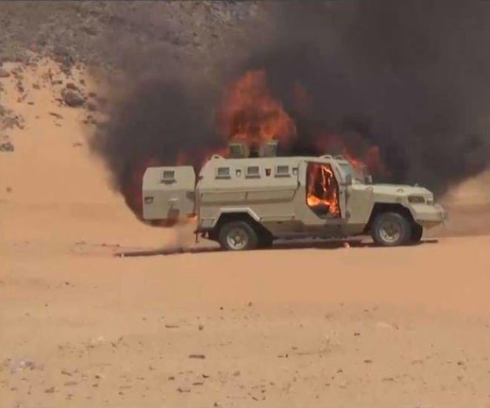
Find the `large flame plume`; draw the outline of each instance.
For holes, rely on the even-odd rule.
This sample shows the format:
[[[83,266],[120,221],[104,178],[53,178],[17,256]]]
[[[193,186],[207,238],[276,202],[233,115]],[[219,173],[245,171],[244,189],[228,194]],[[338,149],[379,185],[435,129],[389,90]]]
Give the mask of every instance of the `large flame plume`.
[[[227,89],[224,94],[222,106],[218,119],[220,131],[225,138],[237,141],[246,142],[252,148],[272,139],[277,140],[284,146],[289,146],[292,138],[296,136],[296,129],[294,121],[284,110],[281,103],[272,96],[268,87],[266,72],[261,70],[247,72]]]

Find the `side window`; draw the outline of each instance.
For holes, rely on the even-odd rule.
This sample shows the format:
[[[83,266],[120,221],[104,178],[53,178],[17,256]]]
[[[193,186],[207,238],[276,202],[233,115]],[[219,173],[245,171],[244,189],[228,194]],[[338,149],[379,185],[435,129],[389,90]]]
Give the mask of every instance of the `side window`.
[[[249,178],[259,178],[260,176],[260,170],[259,166],[248,166],[246,170],[246,177]]]
[[[275,177],[290,177],[290,170],[288,165],[277,165],[275,169]]]
[[[166,184],[169,184],[175,182],[175,171],[171,170],[164,170],[163,173],[162,182]]]
[[[218,167],[216,171],[216,178],[219,179],[227,179],[231,178],[230,173],[230,168],[228,167]]]

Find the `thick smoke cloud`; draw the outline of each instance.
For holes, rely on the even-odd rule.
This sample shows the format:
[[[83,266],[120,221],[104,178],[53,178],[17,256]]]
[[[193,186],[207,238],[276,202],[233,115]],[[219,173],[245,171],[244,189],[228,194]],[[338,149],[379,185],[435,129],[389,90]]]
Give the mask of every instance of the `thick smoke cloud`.
[[[215,124],[215,115],[220,103],[220,93],[233,77],[238,77],[251,69],[266,69],[272,94],[282,102],[286,110],[297,122],[299,140],[288,153],[317,153],[312,143],[319,131],[334,133],[347,140],[362,139],[364,144],[376,144],[388,171],[382,178],[386,181],[421,183],[443,194],[450,186],[482,171],[490,161],[490,27],[490,2],[474,0],[366,0],[360,1],[312,3],[278,2],[265,4],[274,33],[273,39],[258,41],[247,50],[249,58],[238,64],[231,64],[228,72],[213,81],[207,92],[194,88],[183,74],[179,80],[168,80],[163,74],[155,80],[136,81],[126,100],[117,105],[109,123],[96,137],[94,145],[106,160],[114,176],[116,187],[124,193],[141,161],[155,158],[159,163],[172,164],[183,151],[192,164],[199,164],[201,150],[224,146]],[[297,88],[302,89],[307,97],[306,104],[298,106]],[[230,50],[227,59],[234,60],[234,51]]]
[[[490,38],[490,3],[479,1],[438,0],[393,1],[387,0],[368,0],[360,2],[341,2],[303,5],[289,4],[279,10],[278,36],[273,47],[251,57],[248,68],[264,68],[268,73],[274,94],[280,97],[289,111],[294,111],[293,84],[299,83],[310,97],[309,111],[299,115],[299,133],[302,137],[302,146],[308,145],[310,136],[315,136],[312,126],[327,128],[331,132],[345,135],[352,131],[361,134],[365,140],[380,147],[382,158],[390,171],[389,179],[399,182],[419,182],[443,193],[450,185],[477,173],[486,167],[490,159],[490,71],[484,68],[490,64],[490,48],[486,46]]]

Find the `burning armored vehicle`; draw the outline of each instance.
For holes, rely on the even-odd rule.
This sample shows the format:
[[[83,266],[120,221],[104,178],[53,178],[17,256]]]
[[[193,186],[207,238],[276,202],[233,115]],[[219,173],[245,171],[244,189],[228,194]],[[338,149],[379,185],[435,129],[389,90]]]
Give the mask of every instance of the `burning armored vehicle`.
[[[267,142],[254,151],[246,143],[231,143],[229,157],[214,155],[202,168],[197,178],[193,166],[151,167],[146,170],[143,179],[143,218],[151,222],[176,223],[197,216],[197,231],[202,237],[218,242],[223,249],[234,251],[270,247],[275,239],[308,238],[343,238],[366,235],[370,235],[376,244],[382,246],[396,246],[420,242],[424,229],[440,225],[448,217],[443,208],[434,202],[433,194],[423,187],[403,185],[373,184],[370,176],[355,168],[344,157],[327,155],[319,157],[276,157],[277,142]]]

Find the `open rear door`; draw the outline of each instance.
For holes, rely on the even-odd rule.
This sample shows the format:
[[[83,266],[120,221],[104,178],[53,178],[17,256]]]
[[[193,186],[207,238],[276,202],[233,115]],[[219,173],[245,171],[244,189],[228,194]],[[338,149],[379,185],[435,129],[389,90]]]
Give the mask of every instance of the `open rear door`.
[[[175,167],[153,167],[147,168],[143,178],[142,194],[143,206],[143,218],[146,220],[157,220],[176,221],[187,218],[193,215],[195,210],[195,187],[196,179],[195,172],[192,166],[177,166]]]

